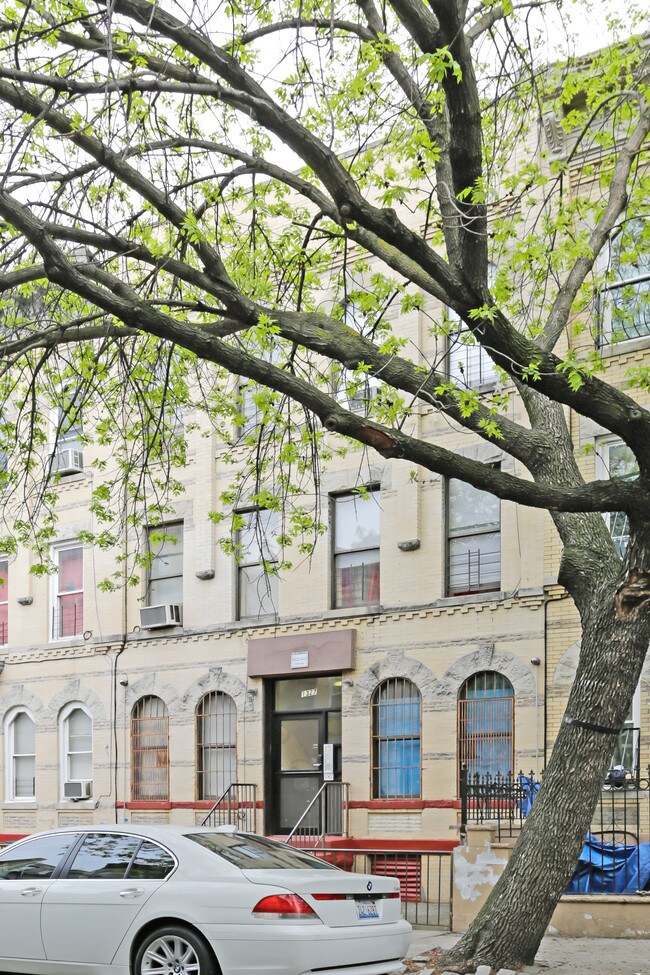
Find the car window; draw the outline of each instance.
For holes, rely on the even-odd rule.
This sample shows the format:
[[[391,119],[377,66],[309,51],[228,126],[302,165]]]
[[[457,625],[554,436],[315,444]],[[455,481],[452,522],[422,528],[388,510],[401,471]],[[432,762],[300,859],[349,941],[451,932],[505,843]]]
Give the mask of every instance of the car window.
[[[207,849],[241,869],[311,869],[338,870],[333,865],[283,844],[254,835],[207,832],[186,834],[187,838]]]
[[[148,841],[144,841],[131,864],[127,875],[129,879],[164,879],[175,866],[175,861],[169,852],[156,844]]]
[[[31,878],[45,879],[50,878],[64,856],[78,839],[79,834],[63,833],[44,836],[23,842],[4,851],[0,856],[0,879],[11,880],[21,880]]]
[[[70,866],[67,876],[73,879],[123,879],[133,857],[141,841],[140,837],[127,835],[104,833],[90,833],[85,837]]]

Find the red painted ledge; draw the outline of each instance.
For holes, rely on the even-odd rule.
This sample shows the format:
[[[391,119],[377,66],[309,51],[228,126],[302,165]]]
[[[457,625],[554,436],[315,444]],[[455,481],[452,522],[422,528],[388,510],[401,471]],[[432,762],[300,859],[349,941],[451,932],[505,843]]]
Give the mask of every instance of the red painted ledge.
[[[348,804],[348,808],[353,809],[386,810],[421,810],[431,808],[440,808],[461,809],[461,803],[459,799],[426,800],[418,799],[374,799],[370,800],[351,800]]]

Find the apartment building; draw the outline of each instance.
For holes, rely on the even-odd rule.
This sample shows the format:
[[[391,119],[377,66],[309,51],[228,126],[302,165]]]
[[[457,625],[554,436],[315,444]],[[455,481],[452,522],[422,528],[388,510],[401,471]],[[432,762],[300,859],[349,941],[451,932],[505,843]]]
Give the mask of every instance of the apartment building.
[[[408,465],[358,449],[332,458],[317,487],[326,530],[312,554],[279,575],[267,575],[263,565],[274,562],[278,514],[241,507],[238,561],[217,544],[224,529],[207,517],[232,479],[232,466],[218,437],[188,423],[187,462],[179,477],[185,487],[172,515],[144,531],[152,563],[138,586],[103,592],[97,582],[116,571],[115,553],[79,543],[79,534],[91,529],[90,492],[100,476],[93,465],[95,446],[84,444],[73,427],[56,446],[55,465],[60,475],[57,537],[52,546],[55,574],[35,577],[28,548],[0,564],[0,715],[2,722],[0,834],[14,835],[59,825],[92,822],[200,822],[233,782],[255,785],[261,828],[271,835],[288,834],[325,781],[349,782],[350,833],[355,837],[449,843],[456,834],[461,763],[482,774],[541,770],[555,736],[574,671],[580,630],[573,605],[557,582],[559,543],[547,513],[502,502],[459,481],[420,472],[413,478]],[[618,383],[630,362],[644,361],[650,350],[650,316],[643,302],[633,325],[617,326],[617,309],[650,287],[648,256],[620,261],[621,280],[603,293],[596,333],[605,353],[608,377]],[[411,419],[413,433],[518,475],[524,471],[495,445],[469,435],[426,408]],[[627,451],[604,431],[576,418],[574,427],[585,473],[590,479],[612,470],[633,473]],[[632,770],[650,758],[650,672],[647,664],[614,762]],[[450,376],[482,392],[493,389],[498,377],[486,353],[463,342],[460,328],[445,352]],[[399,331],[427,361],[442,354],[422,309],[414,308],[399,317]],[[255,428],[255,402],[244,394],[245,430]],[[356,389],[349,408],[361,410],[374,391],[372,383],[361,396]],[[610,514],[612,532],[625,545],[625,520]],[[524,416],[516,395],[509,406],[513,416]],[[578,341],[594,340],[589,329]]]

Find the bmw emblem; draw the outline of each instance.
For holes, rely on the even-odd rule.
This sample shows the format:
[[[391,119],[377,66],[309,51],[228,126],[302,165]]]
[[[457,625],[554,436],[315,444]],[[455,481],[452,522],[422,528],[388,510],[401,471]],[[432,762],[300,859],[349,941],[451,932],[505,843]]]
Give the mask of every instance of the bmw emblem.
[[[370,891],[372,890],[372,882],[369,881],[367,884],[367,890]]]

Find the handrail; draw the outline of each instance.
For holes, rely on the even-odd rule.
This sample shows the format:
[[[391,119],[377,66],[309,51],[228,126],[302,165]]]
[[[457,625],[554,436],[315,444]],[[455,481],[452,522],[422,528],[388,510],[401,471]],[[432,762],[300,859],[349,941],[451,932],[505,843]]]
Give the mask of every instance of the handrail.
[[[314,839],[313,846],[317,846],[319,842],[326,835],[349,836],[348,822],[349,810],[349,783],[328,781],[323,783],[319,790],[307,806],[293,828],[283,842],[288,844],[297,838],[304,840]],[[314,810],[318,806],[318,817],[314,826],[303,826]],[[333,802],[329,797],[333,793]]]
[[[226,825],[234,823],[245,832],[257,832],[257,816],[256,785],[252,783],[246,783],[232,782],[216,801],[201,823],[202,826],[211,826]]]

